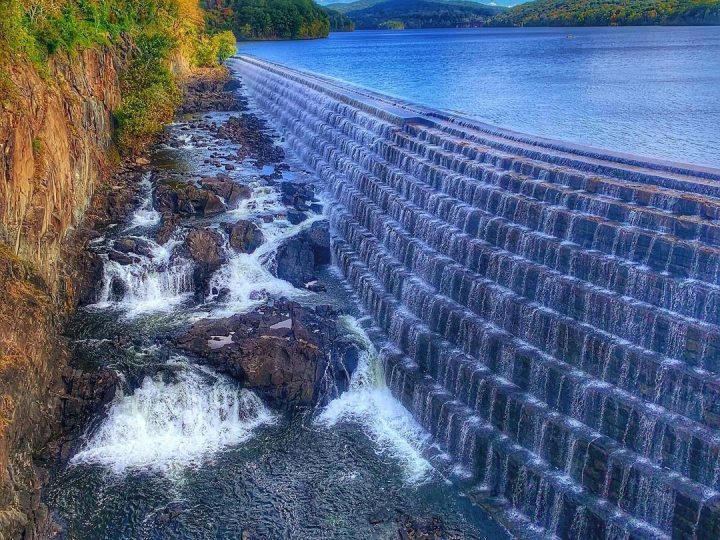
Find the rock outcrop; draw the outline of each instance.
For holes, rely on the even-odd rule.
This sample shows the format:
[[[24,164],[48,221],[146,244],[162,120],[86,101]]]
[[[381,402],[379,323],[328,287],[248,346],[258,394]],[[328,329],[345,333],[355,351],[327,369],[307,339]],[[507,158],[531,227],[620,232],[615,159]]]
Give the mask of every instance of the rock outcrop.
[[[229,236],[229,244],[232,248],[241,253],[252,253],[264,242],[264,237],[259,227],[251,221],[247,220],[240,220],[233,225],[228,224],[226,228]]]
[[[190,257],[195,263],[193,275],[196,293],[200,298],[204,297],[207,293],[209,279],[215,271],[219,269],[225,259],[223,248],[224,241],[222,235],[216,231],[208,228],[195,228],[190,231],[186,237],[185,244]]]
[[[331,261],[329,226],[327,221],[320,221],[314,223],[307,229],[288,239],[278,248],[275,258],[275,272],[276,276],[289,282],[297,287],[304,287],[310,282],[315,280],[315,273],[318,267]]]
[[[323,403],[348,388],[350,376],[358,363],[358,351],[355,345],[340,333],[335,323],[339,313],[327,306],[319,306],[313,309],[303,307],[296,303],[283,300],[250,313],[222,319],[204,320],[195,323],[187,333],[178,339],[177,344],[180,348],[197,356],[199,361],[208,363],[218,370],[232,376],[276,405],[285,406],[310,406]]]
[[[191,183],[179,182],[159,184],[154,192],[154,207],[162,214],[170,214],[210,216],[226,211],[226,206],[222,199],[210,189],[202,189]]]

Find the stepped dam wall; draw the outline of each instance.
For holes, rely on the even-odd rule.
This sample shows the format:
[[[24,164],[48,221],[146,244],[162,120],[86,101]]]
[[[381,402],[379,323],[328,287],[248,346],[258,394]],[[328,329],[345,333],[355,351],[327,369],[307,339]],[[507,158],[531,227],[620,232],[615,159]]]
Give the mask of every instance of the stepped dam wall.
[[[253,103],[272,121],[294,152],[325,181],[330,195],[334,259],[377,325],[387,383],[394,393],[458,465],[469,472],[472,495],[482,504],[499,508],[516,534],[528,537],[593,538],[720,538],[720,171],[602,151],[510,132],[246,56],[231,61]]]

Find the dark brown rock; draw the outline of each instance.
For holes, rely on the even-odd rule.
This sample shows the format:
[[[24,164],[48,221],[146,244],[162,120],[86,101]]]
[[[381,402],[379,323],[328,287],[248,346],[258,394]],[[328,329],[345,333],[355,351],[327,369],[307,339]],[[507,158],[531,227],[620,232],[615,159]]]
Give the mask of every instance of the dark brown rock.
[[[176,214],[167,213],[162,215],[161,223],[155,239],[159,244],[164,245],[172,236],[176,230],[181,220],[180,216]]]
[[[324,402],[348,388],[350,375],[357,365],[358,352],[355,346],[340,334],[335,322],[340,313],[326,307],[311,309],[290,301],[279,301],[273,306],[266,306],[252,313],[222,319],[198,321],[177,343],[180,348],[193,353],[219,370],[236,378],[248,387],[257,391],[274,403],[286,406],[305,406]]]
[[[252,253],[263,243],[264,239],[262,232],[256,224],[251,221],[245,220],[240,220],[234,225],[227,224],[226,229],[229,235],[229,243],[232,248],[241,253]]]
[[[157,185],[154,195],[154,207],[163,214],[199,215],[208,216],[215,215],[226,210],[225,204],[213,191],[199,188],[189,183],[174,182]]]
[[[193,273],[196,294],[201,297],[208,293],[208,283],[213,273],[222,265],[225,260],[223,249],[223,238],[217,231],[206,228],[198,228],[190,231],[187,236],[185,241],[185,245],[190,256],[196,264]]]
[[[234,208],[240,200],[251,198],[252,194],[252,190],[247,185],[241,184],[230,179],[219,176],[204,178],[200,181],[203,188],[211,191],[216,195],[223,198],[226,204]]]
[[[116,262],[124,266],[133,264],[140,261],[140,259],[131,255],[119,251],[113,250],[108,251],[108,258],[112,261]]]

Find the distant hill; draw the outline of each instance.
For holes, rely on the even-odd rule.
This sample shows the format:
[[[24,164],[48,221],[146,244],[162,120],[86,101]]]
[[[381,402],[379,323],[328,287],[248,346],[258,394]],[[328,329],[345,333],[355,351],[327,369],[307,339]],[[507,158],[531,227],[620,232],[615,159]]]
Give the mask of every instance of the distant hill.
[[[486,5],[468,1],[420,0],[359,0],[349,4],[337,3],[326,6],[345,15],[354,22],[356,29],[449,28],[482,26],[492,17],[502,11],[504,8]]]
[[[311,0],[203,0],[203,6],[206,10],[206,17],[210,30],[232,30],[238,39],[305,39],[327,37],[331,27],[330,15],[327,9],[318,5]]]
[[[527,0],[464,0],[468,3],[482,4],[494,6],[501,6],[508,7],[515,6]],[[359,4],[360,2],[352,0],[316,0],[319,5],[328,6],[332,5],[335,9],[339,5],[346,4]],[[463,3],[465,2],[450,0],[437,0],[443,3],[447,1],[451,3]],[[374,4],[383,1],[381,0],[375,0]]]
[[[328,16],[330,23],[330,32],[337,32],[352,31],[355,29],[355,25],[353,21],[345,15],[336,10],[324,6],[322,7]]]
[[[597,26],[620,25],[701,25],[720,24],[720,0],[538,0],[514,7],[494,17],[490,24],[497,26]]]

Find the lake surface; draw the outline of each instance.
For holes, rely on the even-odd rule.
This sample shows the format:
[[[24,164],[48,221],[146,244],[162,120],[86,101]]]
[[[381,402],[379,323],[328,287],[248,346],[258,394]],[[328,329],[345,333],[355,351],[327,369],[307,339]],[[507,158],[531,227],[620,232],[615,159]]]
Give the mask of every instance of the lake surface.
[[[296,68],[310,70],[433,107],[454,111],[498,125],[524,132],[648,156],[720,167],[720,27],[646,28],[496,29],[389,31],[368,31],[332,34],[328,39],[302,42],[258,42],[238,44],[240,54],[251,54]]]

